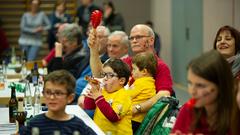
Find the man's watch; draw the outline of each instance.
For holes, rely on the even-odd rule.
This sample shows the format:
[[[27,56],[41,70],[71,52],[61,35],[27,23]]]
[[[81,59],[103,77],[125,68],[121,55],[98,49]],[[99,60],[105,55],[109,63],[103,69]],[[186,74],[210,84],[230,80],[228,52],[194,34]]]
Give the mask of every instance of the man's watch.
[[[141,111],[141,107],[142,109],[141,105],[137,104],[136,103],[135,107],[138,113],[142,112]]]

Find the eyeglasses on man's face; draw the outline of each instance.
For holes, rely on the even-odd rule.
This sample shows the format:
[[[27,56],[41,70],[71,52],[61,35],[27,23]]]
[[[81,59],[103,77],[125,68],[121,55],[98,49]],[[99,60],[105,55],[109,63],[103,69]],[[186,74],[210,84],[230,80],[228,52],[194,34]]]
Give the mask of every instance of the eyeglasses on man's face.
[[[104,73],[106,72],[101,72],[100,74],[102,78],[107,77],[105,78],[110,79],[114,77],[118,77],[119,76],[115,73],[110,72]]]
[[[139,40],[145,37],[149,37],[151,36],[141,35],[137,35],[135,36],[131,36],[130,35],[129,40],[132,41],[135,39],[135,40]]]
[[[44,89],[42,93],[44,96],[44,97],[49,98],[53,95],[55,98],[61,98],[65,96],[65,95],[69,95],[68,94],[67,92],[62,92],[59,90],[54,90],[54,92],[52,92],[52,91],[48,89]]]

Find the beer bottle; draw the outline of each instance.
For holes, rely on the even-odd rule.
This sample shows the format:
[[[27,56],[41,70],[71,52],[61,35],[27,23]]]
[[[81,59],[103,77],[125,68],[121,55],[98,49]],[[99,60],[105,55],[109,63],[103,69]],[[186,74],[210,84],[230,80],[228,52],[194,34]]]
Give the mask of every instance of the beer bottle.
[[[19,133],[23,133],[22,132],[21,130],[24,125],[26,118],[26,114],[24,110],[23,103],[23,98],[18,98],[18,113],[17,111],[16,119],[18,123],[18,127],[19,131],[18,129]]]
[[[10,123],[15,123],[17,110],[18,104],[18,102],[16,98],[16,93],[15,88],[13,85],[11,88],[11,97],[9,101],[9,119]]]

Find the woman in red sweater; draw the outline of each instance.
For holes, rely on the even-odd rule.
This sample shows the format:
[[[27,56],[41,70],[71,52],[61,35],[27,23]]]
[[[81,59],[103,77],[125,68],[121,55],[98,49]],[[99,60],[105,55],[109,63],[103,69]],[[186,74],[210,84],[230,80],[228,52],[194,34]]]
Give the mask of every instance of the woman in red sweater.
[[[188,83],[188,91],[193,99],[183,105],[178,115],[177,120],[172,130],[172,134],[178,135],[193,134],[216,135],[222,135],[231,134],[231,114],[233,113],[233,109],[236,102],[234,94],[234,85],[233,76],[231,72],[230,66],[221,54],[214,50],[212,50],[191,61],[188,67],[188,77],[187,75]]]

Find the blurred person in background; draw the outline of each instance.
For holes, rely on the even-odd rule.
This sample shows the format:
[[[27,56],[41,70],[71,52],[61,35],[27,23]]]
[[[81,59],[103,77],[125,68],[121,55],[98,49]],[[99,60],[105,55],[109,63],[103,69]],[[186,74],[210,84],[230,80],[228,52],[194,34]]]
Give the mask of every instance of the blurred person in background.
[[[39,9],[41,2],[38,0],[32,0],[31,3],[31,10],[28,12],[24,13],[21,19],[21,25],[20,23],[21,32],[20,37],[18,41],[20,46],[23,51],[25,50],[27,54],[27,60],[35,60],[39,51],[39,50],[43,43],[42,35],[43,31],[45,31],[49,30],[51,26],[47,16],[46,16],[44,12]]]

